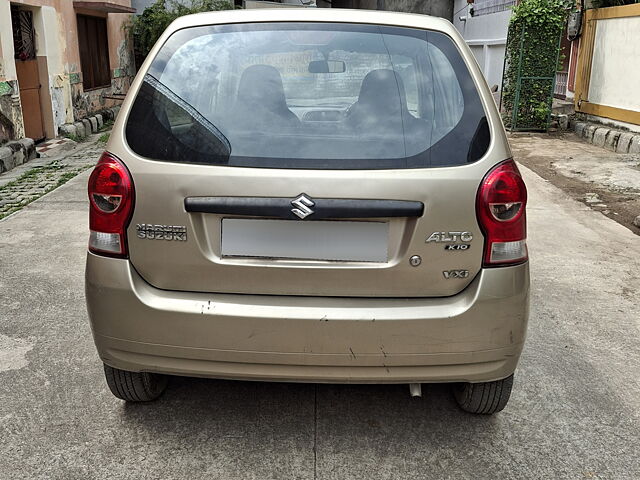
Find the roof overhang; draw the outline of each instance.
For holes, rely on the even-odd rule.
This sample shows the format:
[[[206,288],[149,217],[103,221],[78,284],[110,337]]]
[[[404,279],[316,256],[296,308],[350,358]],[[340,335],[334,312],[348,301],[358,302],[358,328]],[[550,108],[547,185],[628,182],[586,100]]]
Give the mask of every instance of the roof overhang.
[[[84,1],[74,0],[73,2],[74,8],[80,8],[93,10],[108,13],[135,13],[137,9],[119,4],[118,3],[103,1]]]

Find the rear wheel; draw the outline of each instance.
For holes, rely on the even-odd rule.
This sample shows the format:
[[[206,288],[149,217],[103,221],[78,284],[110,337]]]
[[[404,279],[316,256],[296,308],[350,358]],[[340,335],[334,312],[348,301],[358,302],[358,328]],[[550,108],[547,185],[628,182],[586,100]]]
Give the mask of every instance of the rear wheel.
[[[498,381],[478,383],[462,383],[454,386],[453,391],[456,400],[460,408],[470,413],[481,414],[492,414],[503,410],[509,400],[512,388],[514,375],[513,374],[508,377]]]
[[[161,396],[165,389],[169,379],[163,375],[144,372],[131,372],[111,367],[105,364],[104,367],[106,381],[113,395],[123,400],[130,402],[146,402],[155,400]]]

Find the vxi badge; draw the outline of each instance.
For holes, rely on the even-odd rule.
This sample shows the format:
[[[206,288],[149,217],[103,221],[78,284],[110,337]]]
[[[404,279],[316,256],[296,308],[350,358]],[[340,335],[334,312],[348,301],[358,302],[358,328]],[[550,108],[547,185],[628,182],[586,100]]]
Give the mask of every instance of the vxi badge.
[[[469,271],[467,270],[449,270],[447,271],[443,271],[443,276],[447,279],[454,279],[458,278],[461,279],[468,278],[469,276]]]
[[[434,232],[426,239],[425,243],[447,243],[444,248],[447,250],[467,250],[471,247],[468,242],[472,241],[473,237],[472,233],[467,231],[451,231],[447,232]]]

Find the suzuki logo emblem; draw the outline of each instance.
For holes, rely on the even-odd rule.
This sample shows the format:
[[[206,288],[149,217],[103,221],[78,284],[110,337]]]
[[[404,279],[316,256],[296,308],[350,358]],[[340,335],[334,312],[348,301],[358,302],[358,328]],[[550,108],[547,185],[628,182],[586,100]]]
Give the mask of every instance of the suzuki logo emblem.
[[[315,212],[309,207],[312,207],[316,204],[304,194],[302,194],[295,199],[290,203],[295,207],[291,210],[295,215],[301,219],[303,219]]]

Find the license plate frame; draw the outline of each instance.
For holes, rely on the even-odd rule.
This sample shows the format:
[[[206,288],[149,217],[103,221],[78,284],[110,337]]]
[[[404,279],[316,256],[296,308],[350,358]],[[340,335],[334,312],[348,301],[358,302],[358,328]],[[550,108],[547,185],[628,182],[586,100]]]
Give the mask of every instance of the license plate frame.
[[[389,242],[389,222],[373,221],[305,221],[270,219],[222,218],[221,226],[221,256],[229,258],[254,258],[346,262],[388,263],[389,258],[388,246]]]

